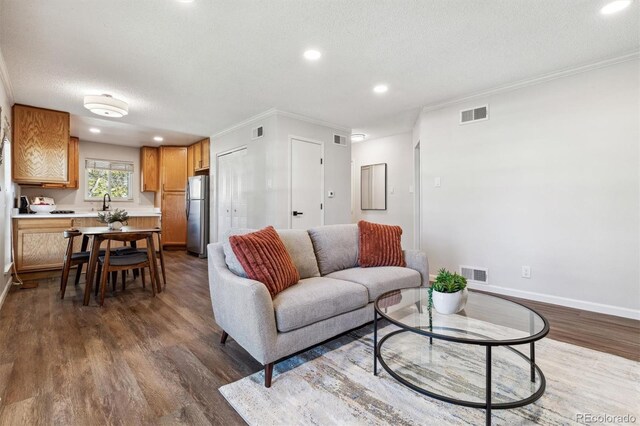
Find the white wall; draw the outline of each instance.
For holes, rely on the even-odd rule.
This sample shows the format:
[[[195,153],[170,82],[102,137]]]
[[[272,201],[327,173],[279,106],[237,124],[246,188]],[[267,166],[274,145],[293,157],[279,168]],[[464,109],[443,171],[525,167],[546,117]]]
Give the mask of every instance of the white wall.
[[[5,179],[5,172],[8,171],[11,163],[11,147],[7,144],[4,149],[2,166],[0,164],[0,307],[8,290],[8,283],[11,276],[9,271],[10,263],[5,260],[11,256],[7,252],[5,247],[10,246],[11,237],[10,226],[11,226],[10,213],[13,206],[14,190],[11,181]],[[6,90],[3,83],[2,78],[0,78],[0,105],[2,109],[2,121],[6,116],[11,124],[11,107]],[[0,62],[2,58],[0,54]]]
[[[413,182],[413,149],[412,136],[410,132],[382,138],[364,141],[352,145],[352,159],[355,169],[354,178],[355,182],[354,189],[354,208],[353,221],[365,220],[378,223],[401,226],[403,230],[402,239],[403,248],[408,249],[414,247],[414,223],[413,204],[414,194],[410,192]],[[360,197],[360,168],[364,165],[387,163],[387,210],[361,210]]]
[[[211,150],[210,185],[212,218],[210,240],[217,241],[216,204],[217,183],[216,179],[217,155],[246,146],[249,172],[247,178],[248,227],[253,228],[261,228],[268,225],[272,225],[277,228],[288,228],[290,215],[289,208],[289,137],[294,136],[322,141],[325,145],[325,224],[350,223],[350,147],[332,146],[332,140],[334,131],[329,127],[293,118],[280,112],[275,111],[244,123],[236,129],[211,137]],[[263,125],[264,137],[255,140],[251,140],[251,129]],[[326,193],[332,189],[337,195],[331,199],[326,198]],[[341,130],[340,134],[350,134]]]
[[[79,146],[79,160],[80,186],[78,190],[62,189],[46,189],[35,187],[21,186],[21,195],[25,195],[30,197],[42,195],[54,198],[58,209],[79,209],[88,210],[102,207],[102,201],[85,201],[84,195],[86,188],[84,175],[85,159],[89,158],[94,159],[132,161],[134,166],[132,189],[133,189],[133,201],[112,202],[113,208],[129,209],[154,208],[154,192],[140,192],[140,149],[135,147],[80,141]]]
[[[490,283],[495,291],[626,316],[639,317],[640,301],[640,191],[639,158],[640,129],[639,90],[640,66],[637,60],[570,76],[422,114],[420,133],[422,169],[422,246],[428,254],[432,274],[442,267],[458,270],[460,264],[488,267]],[[490,120],[462,126],[458,124],[459,110],[485,104],[490,104]],[[521,265],[531,266],[531,279],[521,278]],[[433,183],[438,175],[443,185],[436,189]]]

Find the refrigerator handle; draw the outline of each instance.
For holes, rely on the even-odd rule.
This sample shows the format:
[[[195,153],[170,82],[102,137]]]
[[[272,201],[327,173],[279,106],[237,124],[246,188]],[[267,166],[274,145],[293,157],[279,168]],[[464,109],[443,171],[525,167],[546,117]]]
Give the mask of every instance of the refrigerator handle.
[[[187,181],[187,190],[185,196],[185,212],[187,220],[189,218],[190,208],[190,188],[189,181]]]

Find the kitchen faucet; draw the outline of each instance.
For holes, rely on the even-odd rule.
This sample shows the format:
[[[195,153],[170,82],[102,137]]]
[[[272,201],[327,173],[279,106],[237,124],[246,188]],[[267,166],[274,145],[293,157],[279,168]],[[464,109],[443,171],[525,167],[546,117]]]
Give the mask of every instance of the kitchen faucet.
[[[108,198],[109,203],[111,202],[111,198],[109,194],[107,193],[105,193],[103,197],[103,202],[102,211],[104,211],[109,210],[110,206],[111,205],[107,204],[106,199]]]

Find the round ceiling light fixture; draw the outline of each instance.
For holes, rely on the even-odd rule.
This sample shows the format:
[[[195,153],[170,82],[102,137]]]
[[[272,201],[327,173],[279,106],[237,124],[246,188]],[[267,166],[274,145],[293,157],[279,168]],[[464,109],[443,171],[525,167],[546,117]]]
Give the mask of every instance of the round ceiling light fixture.
[[[98,128],[91,128],[88,130],[92,133],[97,134],[101,133],[101,130]]]
[[[380,85],[376,85],[373,89],[374,92],[380,94],[384,93],[388,91],[388,86],[384,84],[378,84]]]
[[[359,142],[363,141],[366,137],[366,135],[364,134],[352,134],[351,137],[351,141],[354,142]]]
[[[157,142],[161,142],[165,139],[163,137],[159,136],[155,136],[154,135],[153,140]]]
[[[122,117],[128,114],[128,106],[127,102],[112,97],[111,95],[105,94],[101,95],[88,95],[84,97],[84,107],[91,111],[91,112],[102,116],[116,118]]]
[[[620,11],[626,8],[631,4],[632,0],[617,0],[612,2],[611,2],[606,5],[601,9],[601,13],[607,15],[615,13]]]
[[[304,55],[305,59],[309,60],[310,61],[315,61],[320,59],[322,55],[320,51],[312,49],[305,51],[303,55]]]

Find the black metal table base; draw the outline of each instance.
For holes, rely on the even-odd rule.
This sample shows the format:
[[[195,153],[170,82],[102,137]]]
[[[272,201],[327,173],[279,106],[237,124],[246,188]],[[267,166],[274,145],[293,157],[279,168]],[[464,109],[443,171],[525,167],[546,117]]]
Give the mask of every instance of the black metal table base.
[[[386,363],[381,355],[381,349],[384,342],[391,337],[400,333],[413,331],[409,329],[402,329],[394,331],[386,335],[378,342],[378,313],[374,309],[374,375],[377,376],[378,370],[377,366],[378,362],[392,377],[404,385],[417,392],[439,400],[458,405],[486,410],[486,424],[491,425],[491,412],[495,409],[509,409],[521,407],[532,403],[539,399],[543,394],[546,386],[546,380],[544,375],[540,369],[535,363],[535,342],[529,342],[530,348],[530,356],[528,357],[523,353],[509,345],[479,343],[480,346],[485,346],[486,350],[486,398],[485,402],[479,402],[460,400],[435,393],[420,387],[408,381],[392,370]],[[534,384],[536,380],[536,371],[539,376],[540,386],[533,394],[524,399],[510,402],[492,403],[492,346],[499,346],[504,347],[519,355],[530,364],[530,379]],[[458,331],[482,337],[476,333],[471,333],[465,330],[449,329],[448,330]],[[438,339],[438,336],[429,336],[430,345],[433,338]],[[436,326],[432,329],[438,329]]]

